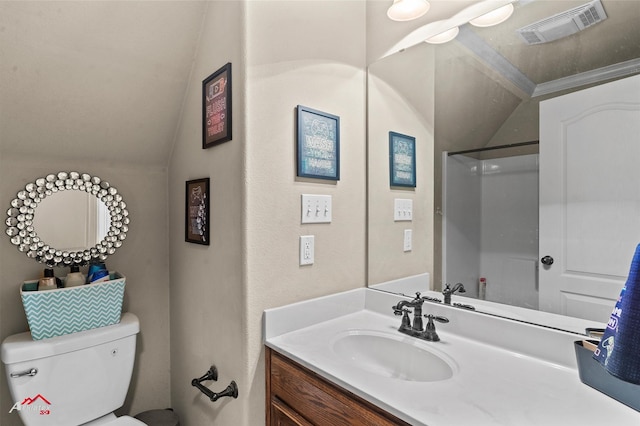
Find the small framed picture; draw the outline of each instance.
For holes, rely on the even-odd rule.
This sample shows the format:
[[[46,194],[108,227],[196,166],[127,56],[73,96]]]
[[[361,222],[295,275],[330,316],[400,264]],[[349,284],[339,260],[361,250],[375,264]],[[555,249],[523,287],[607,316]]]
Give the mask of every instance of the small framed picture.
[[[185,241],[198,244],[209,245],[210,215],[210,201],[209,188],[210,178],[203,178],[201,179],[191,180],[186,182],[185,227]]]
[[[299,105],[297,105],[297,176],[303,177],[332,180],[340,180],[340,117]]]
[[[416,187],[416,165],[415,142],[415,138],[413,137],[394,132],[389,132],[389,150],[390,172],[390,186]]]
[[[202,84],[202,101],[203,117],[202,121],[203,133],[202,148],[206,149],[218,144],[232,139],[232,102],[231,63],[228,63],[205,79]]]

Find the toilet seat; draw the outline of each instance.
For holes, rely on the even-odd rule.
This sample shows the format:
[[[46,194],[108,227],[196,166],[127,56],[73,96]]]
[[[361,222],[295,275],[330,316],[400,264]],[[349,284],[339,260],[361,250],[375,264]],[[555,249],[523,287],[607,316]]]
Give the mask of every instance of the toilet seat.
[[[147,426],[146,423],[129,416],[116,417],[113,412],[112,413],[79,426]]]
[[[117,417],[113,422],[106,423],[105,426],[146,426],[146,424],[132,417],[128,416]]]

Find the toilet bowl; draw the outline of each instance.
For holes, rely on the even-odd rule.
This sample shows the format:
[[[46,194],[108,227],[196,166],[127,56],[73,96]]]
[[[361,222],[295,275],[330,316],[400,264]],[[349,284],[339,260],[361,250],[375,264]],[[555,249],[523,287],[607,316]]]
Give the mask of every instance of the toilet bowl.
[[[133,313],[124,313],[119,324],[41,340],[33,340],[29,332],[8,336],[1,345],[1,358],[5,366],[7,380],[14,403],[11,412],[19,415],[25,426],[144,426],[142,422],[129,416],[117,417],[112,412],[123,405],[131,379],[135,357],[136,336],[139,331],[139,320]]]

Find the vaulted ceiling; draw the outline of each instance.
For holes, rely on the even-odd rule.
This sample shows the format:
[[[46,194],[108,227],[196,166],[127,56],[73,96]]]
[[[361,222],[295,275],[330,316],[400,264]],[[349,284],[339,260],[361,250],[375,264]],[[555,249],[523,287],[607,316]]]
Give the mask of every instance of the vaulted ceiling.
[[[216,1],[0,1],[0,154],[76,158],[95,158],[107,161],[128,161],[139,164],[166,165],[170,156],[205,12],[215,10]],[[516,39],[513,30],[541,18],[585,2],[581,0],[520,0],[523,4],[510,20],[494,28],[473,30],[472,37],[489,45],[536,84],[607,63],[640,57],[640,0],[601,0],[610,18],[578,36],[541,46],[528,46],[523,54],[523,44]],[[423,25],[450,17],[476,1],[433,0],[429,14],[412,23],[389,22],[385,12],[392,0],[369,0],[367,6],[367,22],[374,31],[369,31],[370,60],[408,33]],[[465,78],[466,91],[454,91],[445,84],[439,86],[449,98],[459,97],[463,103],[475,96],[491,99],[513,98],[515,103],[524,96],[513,86],[494,93],[480,82],[504,79],[481,64],[483,58],[462,58],[460,52],[468,53],[469,47],[455,41],[448,47],[442,47],[440,56],[462,64],[450,73],[448,81],[454,85],[456,72]],[[497,119],[473,114],[466,130],[460,127],[459,110],[450,112],[444,107],[439,110],[454,121],[456,131],[474,132],[480,126]],[[559,66],[561,60],[578,56],[583,62],[572,62],[571,66]],[[470,80],[472,74],[483,80]]]
[[[456,41],[436,47],[436,137],[446,141],[450,151],[472,149],[490,145],[499,145],[537,140],[538,120],[538,103],[542,100],[640,72],[640,0],[600,0],[608,18],[576,34],[544,44],[526,45],[519,36],[517,29],[589,2],[584,0],[539,0],[519,3],[512,17],[498,26],[486,28],[463,27]]]
[[[140,164],[166,164],[171,150],[194,57],[203,16],[207,7],[207,2],[175,1],[158,2],[136,1],[74,1],[60,2],[38,1],[1,1],[0,9],[0,154],[32,156],[36,153],[47,157],[90,158],[111,161],[129,161]]]

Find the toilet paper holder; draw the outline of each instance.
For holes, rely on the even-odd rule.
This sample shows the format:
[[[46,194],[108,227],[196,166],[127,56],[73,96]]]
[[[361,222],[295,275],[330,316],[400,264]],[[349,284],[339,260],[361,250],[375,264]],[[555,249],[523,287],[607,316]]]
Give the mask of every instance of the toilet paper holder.
[[[211,366],[209,370],[205,374],[199,378],[194,378],[191,382],[192,386],[196,387],[204,394],[213,402],[217,401],[220,397],[233,397],[235,400],[238,396],[238,388],[236,382],[232,380],[230,384],[221,392],[217,393],[212,391],[201,384],[203,381],[210,380],[217,381],[218,375],[217,369],[215,366]]]

